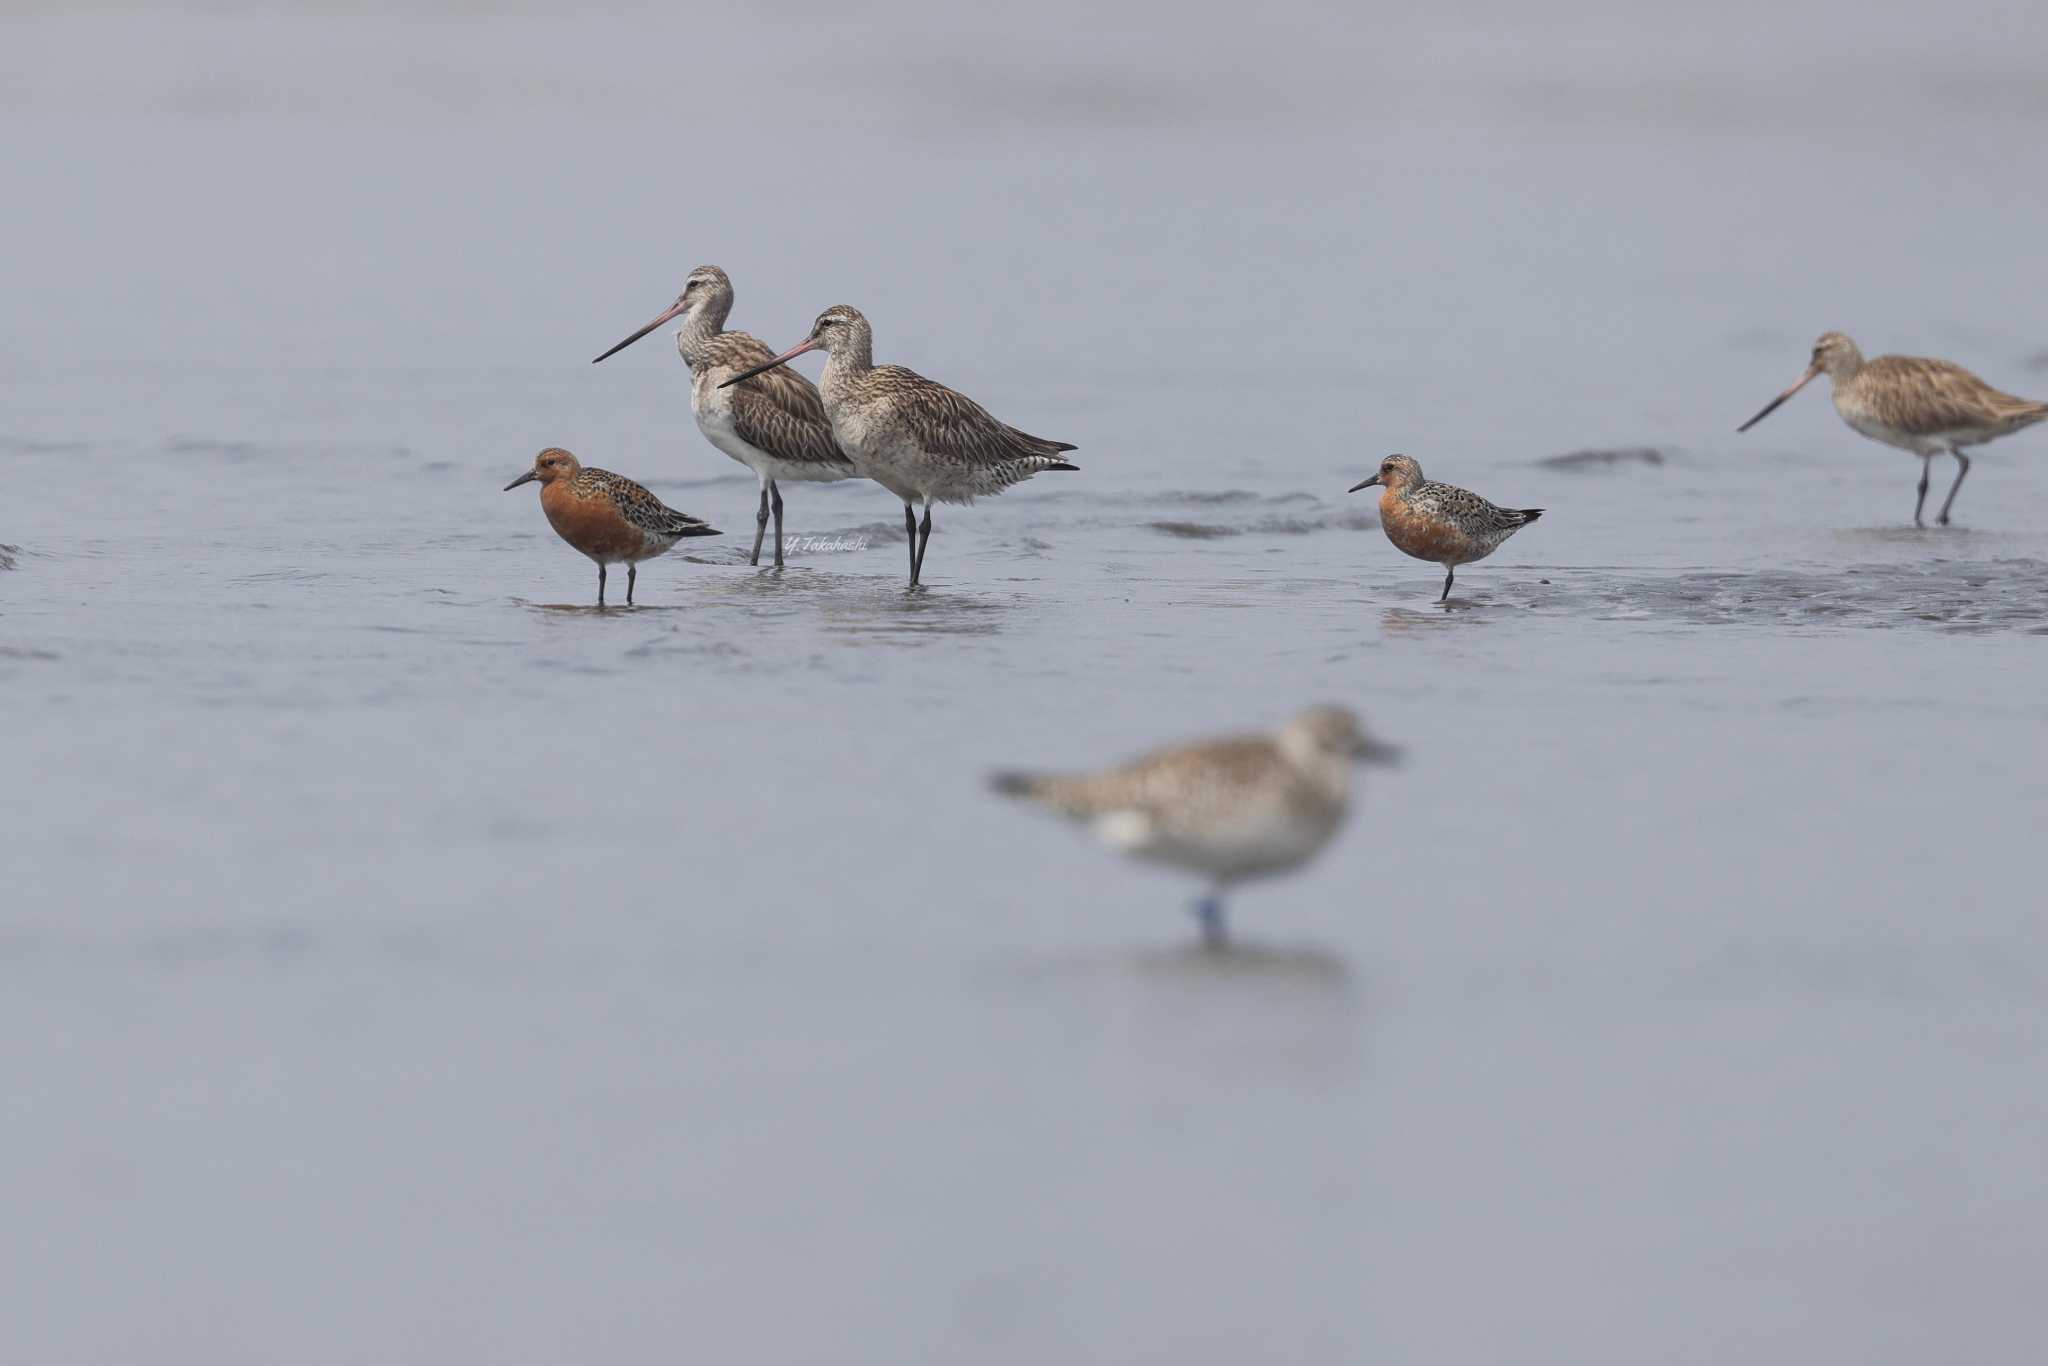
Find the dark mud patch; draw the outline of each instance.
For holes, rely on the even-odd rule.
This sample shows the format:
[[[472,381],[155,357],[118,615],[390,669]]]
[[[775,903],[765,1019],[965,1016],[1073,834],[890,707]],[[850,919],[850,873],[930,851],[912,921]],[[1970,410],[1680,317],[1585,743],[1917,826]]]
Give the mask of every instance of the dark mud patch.
[[[1856,565],[1839,571],[1693,572],[1667,577],[1576,585],[1569,575],[1557,575],[1542,605],[1610,616],[1703,625],[1930,629],[1946,633],[1983,634],[2007,632],[2048,634],[2048,563],[2032,560],[1966,562],[1938,561],[1922,565]]]

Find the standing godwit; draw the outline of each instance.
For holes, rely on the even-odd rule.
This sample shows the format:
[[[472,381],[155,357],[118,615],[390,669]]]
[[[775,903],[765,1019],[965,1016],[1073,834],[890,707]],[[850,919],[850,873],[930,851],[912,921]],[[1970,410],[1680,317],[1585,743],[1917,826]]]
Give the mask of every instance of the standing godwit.
[[[712,445],[756,473],[760,486],[756,536],[749,562],[756,566],[772,509],[775,531],[774,568],[784,567],[783,504],[777,481],[830,481],[853,477],[854,468],[836,444],[817,389],[802,374],[790,369],[762,375],[760,363],[771,358],[771,349],[747,333],[723,330],[735,297],[730,279],[722,269],[708,264],[693,271],[672,305],[649,323],[593,360],[597,364],[680,315],[684,321],[676,336],[677,350],[692,373],[691,408],[701,432]],[[725,383],[746,367],[757,378],[730,390]]]
[[[1464,488],[1425,480],[1419,462],[1398,453],[1383,460],[1377,473],[1349,489],[1352,493],[1374,486],[1383,486],[1379,509],[1382,525],[1390,541],[1407,555],[1444,565],[1447,577],[1439,601],[1447,601],[1457,566],[1486,558],[1514,533],[1542,515],[1544,508],[1505,509]]]
[[[1122,854],[1195,872],[1209,880],[1209,890],[1194,906],[1206,945],[1220,948],[1227,940],[1222,896],[1236,882],[1295,869],[1322,849],[1338,829],[1349,803],[1352,766],[1359,761],[1392,763],[1399,751],[1368,738],[1350,710],[1320,705],[1302,712],[1275,733],[1223,738],[1158,751],[1119,767],[1092,775],[1048,776],[1008,773],[992,779],[997,792],[1029,799],[1087,826],[1102,844]]]
[[[901,366],[872,364],[872,326],[858,310],[841,304],[821,312],[805,341],[725,381],[730,386],[784,364],[807,351],[823,348],[829,355],[819,387],[834,436],[860,475],[881,484],[903,501],[910,548],[910,586],[917,587],[931,527],[932,502],[968,504],[977,496],[992,495],[1041,471],[1078,469],[1058,456],[1073,445],[1033,436],[999,421],[973,400]],[[912,507],[921,500],[925,511],[920,525]]]
[[[627,605],[632,605],[638,562],[664,554],[681,538],[722,534],[702,521],[667,507],[645,487],[622,476],[599,469],[582,467],[573,453],[552,446],[537,453],[533,467],[504,487],[507,492],[533,480],[541,483],[540,503],[551,525],[567,543],[596,562],[599,569],[598,607],[603,607],[608,563],[625,562],[629,569]]]
[[[1952,505],[1971,464],[1963,448],[1980,445],[2048,418],[2048,404],[2024,399],[1993,388],[1968,370],[1946,360],[1890,355],[1868,360],[1846,334],[1830,331],[1816,340],[1808,368],[1798,381],[1737,429],[1743,433],[1764,419],[1822,372],[1830,377],[1834,407],[1849,426],[1866,436],[1923,458],[1914,514],[1915,527],[1924,526],[1922,516],[1934,455],[1946,452],[1958,460],[1957,474],[1936,521],[1948,526]]]

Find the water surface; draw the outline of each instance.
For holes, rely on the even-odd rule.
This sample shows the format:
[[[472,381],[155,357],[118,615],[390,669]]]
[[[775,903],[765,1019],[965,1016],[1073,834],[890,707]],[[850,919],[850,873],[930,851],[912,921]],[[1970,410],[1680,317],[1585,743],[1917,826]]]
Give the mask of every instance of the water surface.
[[[1943,22],[1838,5],[1730,8],[1675,45],[1660,17],[1591,0],[1536,22],[1478,5],[1417,17],[1283,8],[1253,25],[1173,11],[556,13],[27,10],[8,20],[0,130],[17,189],[0,330],[0,752],[6,755],[0,943],[8,1360],[298,1363],[612,1360],[1229,1362],[2023,1359],[2043,1342],[2048,961],[2037,892],[2048,615],[2048,437],[2015,436],[1979,458],[1947,531],[1910,528],[1915,462],[1855,436],[1812,394],[1739,439],[1732,427],[1795,377],[1820,330],[1959,359],[2009,389],[2048,392],[2031,300],[2048,296],[2039,239],[2040,15],[1984,4]],[[591,367],[706,260],[734,274],[738,324],[786,346],[834,301],[871,314],[879,354],[955,383],[1027,429],[1077,443],[1081,468],[936,517],[925,592],[906,594],[900,510],[873,485],[788,486],[789,570],[747,569],[754,484],[693,431],[680,364],[660,337]],[[1307,874],[1241,896],[1239,955],[1193,952],[1184,888],[982,791],[994,767],[1088,765],[1181,736],[1271,723],[1313,700],[1349,701],[1410,760],[1370,780],[1344,838]],[[557,442],[727,530],[643,569],[637,610],[593,612],[594,576],[506,481]],[[1435,604],[1441,574],[1392,551],[1354,482],[1392,450],[1542,519]]]

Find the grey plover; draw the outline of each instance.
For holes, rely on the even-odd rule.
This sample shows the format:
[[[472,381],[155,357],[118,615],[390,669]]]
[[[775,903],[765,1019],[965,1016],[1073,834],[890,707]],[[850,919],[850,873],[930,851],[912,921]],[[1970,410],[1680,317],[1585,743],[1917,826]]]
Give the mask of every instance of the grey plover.
[[[703,521],[667,507],[645,487],[629,479],[601,469],[583,467],[572,453],[552,446],[539,452],[532,467],[505,487],[506,492],[532,481],[541,482],[540,503],[549,522],[562,539],[595,562],[599,570],[598,607],[604,607],[607,564],[626,562],[629,571],[627,604],[632,605],[638,563],[666,553],[680,538],[721,535]]]
[[[1457,566],[1485,559],[1513,534],[1543,514],[1543,508],[1512,509],[1501,507],[1466,489],[1426,480],[1418,461],[1398,453],[1383,460],[1376,474],[1351,487],[1350,493],[1376,486],[1383,488],[1379,506],[1380,520],[1390,542],[1409,556],[1443,565],[1447,574],[1439,601],[1447,601]]]
[[[1857,346],[1845,333],[1831,331],[1816,339],[1808,367],[1800,379],[1736,430],[1746,433],[1820,374],[1829,375],[1834,407],[1847,424],[1862,435],[1922,457],[1914,517],[1920,527],[1934,455],[1948,453],[1957,460],[1957,473],[1936,521],[1948,526],[1952,505],[1971,464],[1963,448],[1980,445],[2048,419],[2048,404],[2018,397],[1993,388],[1971,372],[1947,360],[1891,355],[1866,360]]]
[[[821,312],[805,341],[723,383],[735,385],[816,348],[829,354],[819,386],[833,435],[860,475],[882,485],[904,502],[906,535],[910,541],[910,584],[917,587],[931,530],[932,502],[966,504],[1047,470],[1071,471],[1079,468],[1061,458],[1073,445],[1037,437],[1001,422],[972,399],[903,367],[872,363],[872,327],[858,310],[840,304]],[[925,508],[921,524],[915,517],[914,503]]]
[[[1367,736],[1352,712],[1337,706],[1316,706],[1300,713],[1275,733],[1221,738],[1161,750],[1100,773],[1081,775],[997,774],[992,781],[997,792],[1030,800],[1085,825],[1102,844],[1119,853],[1193,872],[1208,880],[1209,890],[1194,906],[1206,945],[1222,947],[1227,937],[1222,895],[1240,881],[1290,871],[1317,854],[1338,830],[1350,798],[1352,765],[1359,762],[1392,762],[1398,751]]]
[[[678,316],[684,320],[676,335],[677,350],[692,374],[691,408],[699,429],[713,446],[756,473],[760,489],[756,536],[748,563],[757,565],[771,511],[775,527],[774,567],[784,567],[783,506],[779,481],[831,481],[854,477],[854,468],[835,441],[817,388],[793,368],[758,374],[729,389],[724,382],[772,357],[771,349],[747,333],[724,329],[735,298],[731,281],[720,267],[705,264],[692,272],[672,305],[652,321],[593,360],[600,363]]]

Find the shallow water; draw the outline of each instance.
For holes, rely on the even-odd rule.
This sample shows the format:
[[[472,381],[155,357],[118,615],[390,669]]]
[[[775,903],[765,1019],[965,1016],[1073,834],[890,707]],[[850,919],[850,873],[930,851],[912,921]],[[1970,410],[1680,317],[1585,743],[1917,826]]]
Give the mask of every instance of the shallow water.
[[[1649,18],[1591,3],[1532,27],[1493,13],[1092,26],[1056,7],[1009,19],[509,16],[22,13],[0,68],[0,134],[22,190],[0,334],[0,749],[8,758],[0,953],[8,1361],[258,1362],[639,1360],[1231,1362],[2023,1359],[2045,1339],[2048,960],[2035,871],[2048,723],[2048,435],[2023,433],[1983,452],[1946,530],[1910,527],[1915,462],[1856,437],[1811,393],[1742,438],[1732,428],[1797,375],[1817,331],[1956,358],[2022,393],[2045,387],[2029,300],[2048,290],[2034,154],[2045,126],[2032,10],[1943,25],[1825,6],[1718,13],[1678,52]],[[925,592],[906,594],[900,509],[872,485],[787,486],[791,567],[749,570],[753,482],[695,434],[676,357],[660,337],[591,367],[706,259],[734,273],[738,324],[782,346],[841,298],[874,317],[878,352],[957,384],[1025,428],[1077,443],[1081,468],[936,517]],[[1184,887],[983,792],[996,767],[1088,765],[1182,736],[1270,723],[1312,700],[1348,701],[1409,757],[1368,781],[1346,834],[1311,871],[1239,896],[1240,953],[1195,952]],[[642,569],[638,609],[593,611],[594,576],[506,481],[555,441],[726,530]],[[1440,572],[1394,553],[1352,482],[1397,448],[1438,476],[1547,513],[1436,603]]]

